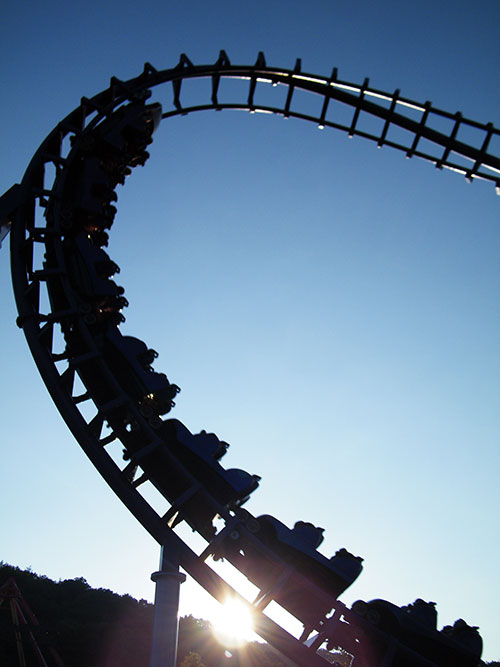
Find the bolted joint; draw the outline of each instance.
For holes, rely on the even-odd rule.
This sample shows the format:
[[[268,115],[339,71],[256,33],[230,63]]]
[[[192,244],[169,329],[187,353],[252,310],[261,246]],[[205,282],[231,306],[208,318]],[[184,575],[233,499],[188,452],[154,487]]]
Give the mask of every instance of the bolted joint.
[[[169,571],[161,570],[155,572],[151,574],[151,580],[155,583],[162,579],[168,578],[170,577],[178,580],[182,585],[186,580],[186,575],[177,571]]]

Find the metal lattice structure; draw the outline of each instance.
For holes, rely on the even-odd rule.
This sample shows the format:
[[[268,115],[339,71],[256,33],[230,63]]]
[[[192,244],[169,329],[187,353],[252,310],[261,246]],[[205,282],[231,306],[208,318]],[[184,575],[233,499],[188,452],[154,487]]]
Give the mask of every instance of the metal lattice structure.
[[[314,122],[321,128],[337,129],[426,160],[441,168],[448,168],[472,180],[490,180],[500,191],[500,158],[487,152],[492,138],[500,133],[491,123],[484,124],[402,97],[399,90],[389,93],[370,88],[368,78],[360,85],[340,80],[336,68],[329,78],[303,73],[299,59],[293,70],[268,67],[262,52],[253,66],[232,65],[224,51],[214,65],[194,66],[184,54],[175,68],[160,71],[147,63],[139,76],[125,82],[112,77],[109,88],[89,99],[85,98],[47,137],[34,156],[22,180],[0,199],[0,224],[11,227],[12,280],[19,314],[18,320],[50,395],[77,441],[111,488],[160,545],[169,540],[184,570],[218,600],[238,595],[207,563],[208,556],[225,557],[259,587],[261,593],[252,605],[257,633],[295,663],[309,667],[326,664],[317,650],[320,646],[341,647],[353,656],[353,664],[388,665],[445,665],[434,661],[400,639],[377,628],[359,611],[348,610],[337,598],[340,579],[349,586],[349,577],[331,565],[335,584],[325,587],[326,575],[314,576],[310,566],[314,546],[305,548],[305,558],[265,537],[265,524],[240,507],[259,482],[257,478],[225,470],[218,462],[224,452],[224,443],[194,438],[177,420],[164,420],[178,388],[151,368],[154,352],[120,334],[121,309],[127,304],[123,292],[110,279],[117,267],[102,249],[114,218],[113,191],[135,165],[147,160],[145,149],[159,120],[198,111],[230,109],[274,114]],[[274,599],[302,623],[303,633],[298,639],[265,615],[266,606]],[[211,80],[211,99],[198,104],[183,104],[183,83],[200,77]],[[183,519],[206,540],[206,549],[197,554],[171,529]],[[282,106],[258,103],[261,89],[270,86],[285,86],[286,96]],[[225,79],[247,82],[245,99],[226,101],[222,90]],[[317,116],[294,110],[294,91],[307,92],[317,103]],[[171,109],[145,103],[157,86],[172,86]],[[169,509],[162,515],[151,506],[143,489],[153,484],[168,502]],[[372,134],[360,128],[360,118],[366,114],[381,120],[381,132]],[[254,565],[256,561],[272,565],[273,580],[262,581]],[[462,128],[473,128],[482,138],[477,147],[461,139]],[[338,104],[352,112],[347,124],[334,119]],[[472,666],[480,658],[473,651],[456,665]],[[434,119],[446,120],[451,128],[447,135],[435,128]],[[406,141],[391,139],[392,127],[406,131]],[[211,520],[218,513],[225,525],[216,533]],[[209,448],[199,452],[198,442]]]

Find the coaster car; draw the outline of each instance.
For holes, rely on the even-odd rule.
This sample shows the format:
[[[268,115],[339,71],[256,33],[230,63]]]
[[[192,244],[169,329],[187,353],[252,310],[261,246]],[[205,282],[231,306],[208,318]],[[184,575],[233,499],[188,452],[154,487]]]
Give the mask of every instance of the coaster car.
[[[104,359],[111,370],[115,378],[127,394],[137,401],[142,414],[149,419],[152,426],[158,426],[162,424],[158,416],[168,413],[175,404],[173,399],[180,390],[178,386],[170,383],[165,374],[154,371],[151,365],[154,359],[158,356],[156,351],[149,349],[145,343],[137,338],[130,336],[123,336],[117,327],[108,327],[102,339],[102,351]]]
[[[219,440],[215,434],[208,434],[204,431],[194,436],[181,421],[174,419],[170,419],[163,422],[161,433],[168,448],[174,455],[193,475],[222,505],[232,508],[239,507],[247,501],[250,495],[259,485],[260,477],[239,469],[224,469],[218,462],[230,446],[225,442]]]
[[[62,193],[61,214],[63,224],[68,231],[77,232],[83,230],[92,233],[93,228],[101,231],[112,226],[117,209],[110,203],[118,198],[114,190],[118,184],[122,184],[135,166],[144,165],[149,156],[145,149],[152,141],[152,135],[161,120],[161,104],[146,105],[138,102],[133,102],[120,108],[94,128],[84,133],[80,141],[77,154],[73,155],[66,177]]]
[[[116,208],[110,203],[118,200],[114,189],[117,185],[101,159],[95,155],[83,158],[77,157],[72,167],[67,183],[65,202],[65,211],[71,210],[73,214],[73,220],[79,223],[74,228],[85,227],[93,220],[102,220],[101,225],[110,229],[116,213]]]
[[[162,110],[161,105],[157,103],[146,105],[142,102],[132,102],[120,107],[107,118],[100,122],[85,138],[82,148],[84,154],[96,154],[110,164],[118,157],[122,165],[128,165],[133,168],[144,163],[148,156],[144,149],[152,142],[152,136],[160,123]]]
[[[239,469],[224,469],[218,461],[229,446],[212,434],[203,431],[195,436],[177,419],[164,420],[157,433],[164,442],[145,455],[141,451],[141,438],[131,433],[129,440],[131,444],[126,451],[126,458],[134,457],[134,441],[136,441],[140,457],[139,463],[146,476],[170,502],[175,505],[178,515],[172,525],[184,520],[209,541],[214,537],[215,531],[213,520],[223,507],[233,509],[242,505],[247,501],[250,495],[259,485],[260,477]]]
[[[90,325],[99,324],[98,329],[103,329],[109,324],[119,324],[125,319],[121,313],[122,309],[129,305],[124,295],[124,288],[117,285],[110,277],[119,272],[119,268],[111,259],[104,250],[93,245],[85,233],[81,233],[73,238],[66,238],[63,242],[63,248],[69,280],[73,291],[78,297],[80,311],[84,313],[86,323]]]
[[[267,604],[271,598],[304,623],[306,627],[313,626],[332,609],[333,601],[358,577],[362,569],[362,559],[341,548],[330,560],[316,550],[323,540],[323,529],[299,520],[292,530],[271,515],[264,515],[257,518],[244,521],[252,535],[244,531],[234,530],[216,547],[215,558],[226,558],[241,571],[260,589],[259,604]]]
[[[404,646],[441,667],[476,667],[479,663],[482,651],[482,640],[477,627],[469,625],[461,619],[457,620],[453,626],[447,626],[440,631],[437,630],[437,613],[434,602],[427,602],[418,598],[414,603],[400,607],[382,599],[376,599],[369,602],[357,601],[352,605],[352,610],[373,625],[394,637]],[[393,663],[395,667],[406,667],[406,665],[418,665],[417,657],[413,659],[400,648]]]
[[[321,588],[335,597],[339,596],[352,584],[362,571],[362,558],[352,554],[344,548],[340,549],[329,559],[316,550],[322,542],[324,529],[317,527],[310,523],[301,521],[296,522],[292,530],[277,519],[269,515],[264,515],[257,518],[260,525],[259,538],[275,552],[297,567],[301,572],[311,579]]]

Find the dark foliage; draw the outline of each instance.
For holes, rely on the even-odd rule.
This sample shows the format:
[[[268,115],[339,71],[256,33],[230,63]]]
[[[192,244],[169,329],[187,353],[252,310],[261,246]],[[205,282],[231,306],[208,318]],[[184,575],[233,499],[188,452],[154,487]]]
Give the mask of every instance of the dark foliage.
[[[233,649],[229,652],[214,639],[210,623],[190,616],[180,618],[178,659],[177,664],[181,667],[190,667],[194,666],[205,667],[267,667],[281,667],[285,665],[268,645],[257,642],[251,642],[239,649]]]
[[[56,582],[27,570],[21,570],[0,561],[0,587],[10,578],[14,579],[24,599],[40,624],[32,628],[34,636],[50,667],[61,667],[49,649],[55,648],[66,667],[148,667],[154,606],[143,600],[138,601],[127,595],[118,595],[106,589],[92,589],[83,578]],[[214,638],[210,622],[190,616],[180,618],[179,629],[178,667],[283,667],[284,663],[267,644],[252,642],[237,650],[226,651]],[[19,664],[10,607],[6,599],[0,606],[0,665],[14,667]],[[26,667],[39,667],[31,649],[28,634],[24,630],[21,634],[25,649]],[[486,667],[500,667],[500,661],[480,663]]]
[[[82,577],[57,583],[45,577],[0,562],[0,585],[13,576],[23,597],[35,615],[40,625],[34,629],[34,636],[44,655],[49,653],[49,646],[54,647],[67,667],[87,667],[91,665],[98,667],[139,667],[148,665],[150,648],[153,607],[144,600],[138,601],[127,595],[121,596],[104,589],[92,589]],[[17,665],[18,661],[14,638],[14,631],[9,606],[4,604],[0,608],[0,664]],[[28,667],[33,659],[28,641],[23,641]],[[50,655],[46,658],[51,665]]]
[[[33,634],[50,667],[58,667],[57,660],[51,655],[50,647],[56,649],[66,667],[148,667],[154,606],[143,600],[138,601],[128,595],[118,595],[106,589],[92,589],[83,578],[55,582],[44,576],[0,562],[0,587],[12,576],[26,602],[38,620],[39,626],[33,628]],[[267,645],[255,642],[229,654],[215,641],[208,621],[189,616],[179,619],[178,667],[244,667],[280,667],[284,664]],[[15,667],[19,662],[9,604],[1,604],[0,609],[0,664]],[[22,632],[27,667],[38,666],[26,633]]]

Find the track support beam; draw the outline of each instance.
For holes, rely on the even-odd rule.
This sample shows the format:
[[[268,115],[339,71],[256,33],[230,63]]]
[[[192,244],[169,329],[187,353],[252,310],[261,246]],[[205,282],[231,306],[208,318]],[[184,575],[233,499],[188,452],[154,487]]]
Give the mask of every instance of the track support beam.
[[[151,578],[156,584],[153,632],[150,663],[150,667],[175,667],[177,656],[178,634],[178,615],[180,591],[180,585],[187,579],[184,574],[179,572],[180,558],[174,543],[168,544],[169,540],[161,547],[160,564],[160,569],[152,574]]]
[[[20,184],[15,184],[6,192],[0,197],[0,246],[1,248],[2,242],[9,232],[14,214],[21,201],[20,190]]]

